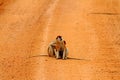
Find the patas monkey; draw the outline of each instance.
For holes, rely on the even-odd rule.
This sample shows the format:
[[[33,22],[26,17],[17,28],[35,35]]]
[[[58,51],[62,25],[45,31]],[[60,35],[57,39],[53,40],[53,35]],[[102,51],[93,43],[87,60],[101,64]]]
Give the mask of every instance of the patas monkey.
[[[57,59],[62,58],[63,59],[67,59],[68,51],[66,47],[66,40],[65,42],[62,38],[62,36],[57,36],[55,41],[50,43],[50,45],[48,47],[48,55],[51,57],[56,57]]]

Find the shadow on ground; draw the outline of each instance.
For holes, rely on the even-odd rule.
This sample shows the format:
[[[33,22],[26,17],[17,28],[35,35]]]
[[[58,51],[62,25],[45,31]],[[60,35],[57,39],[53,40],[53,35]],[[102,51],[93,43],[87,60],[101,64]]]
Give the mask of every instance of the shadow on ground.
[[[90,61],[88,59],[84,59],[78,58],[68,57],[67,60],[85,60]],[[47,55],[37,55],[33,56],[29,56],[29,58],[42,57],[50,57]]]

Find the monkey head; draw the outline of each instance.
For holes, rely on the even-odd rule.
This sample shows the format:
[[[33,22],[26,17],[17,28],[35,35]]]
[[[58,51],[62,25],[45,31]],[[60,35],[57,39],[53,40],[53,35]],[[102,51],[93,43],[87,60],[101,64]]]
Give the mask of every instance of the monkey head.
[[[56,39],[58,41],[62,41],[62,36],[57,36]]]

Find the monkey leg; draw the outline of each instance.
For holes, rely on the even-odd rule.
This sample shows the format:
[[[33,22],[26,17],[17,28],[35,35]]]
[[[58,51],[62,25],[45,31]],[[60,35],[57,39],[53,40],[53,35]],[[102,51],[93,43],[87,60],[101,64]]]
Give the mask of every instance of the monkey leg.
[[[68,49],[66,47],[66,53],[65,57],[67,60],[68,53]]]
[[[59,59],[60,55],[59,57],[59,50],[58,52],[55,48],[54,50],[56,58],[57,59]]]
[[[64,49],[62,59],[65,59],[66,51]]]
[[[54,57],[55,56],[53,47],[51,46],[49,46],[48,49],[48,54],[50,57]]]
[[[68,49],[66,48],[63,52],[62,60],[63,59],[67,59],[68,53]]]

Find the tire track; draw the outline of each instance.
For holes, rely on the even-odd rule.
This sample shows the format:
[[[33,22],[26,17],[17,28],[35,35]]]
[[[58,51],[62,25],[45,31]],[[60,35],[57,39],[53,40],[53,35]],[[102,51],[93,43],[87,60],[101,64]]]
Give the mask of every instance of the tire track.
[[[46,19],[46,21],[45,21],[46,23],[45,23],[45,27],[43,31],[43,43],[42,43],[41,50],[40,49],[41,53],[39,54],[44,55],[46,51],[47,43],[48,42],[49,32],[50,32],[50,26],[52,24],[52,20],[53,20],[53,14],[59,0],[53,0],[53,2],[51,2],[50,6],[48,6],[49,8],[46,10],[46,12],[45,12],[44,16],[45,16]],[[46,77],[45,77],[46,76],[44,72],[45,72],[45,64],[44,64],[44,58],[42,58],[43,62],[42,65],[40,65],[40,67],[38,68],[38,71],[36,75],[37,76],[37,79],[46,80]],[[40,59],[41,62],[41,59]],[[47,18],[46,17],[47,17]],[[41,74],[42,74],[42,75]],[[41,76],[40,76],[41,75]]]
[[[54,0],[56,1],[53,1],[51,5],[50,5],[48,10],[45,12],[45,16],[48,17],[46,21],[46,25],[43,31],[44,32],[43,37],[43,46],[41,48],[41,52],[43,55],[46,51],[46,50],[48,39],[49,34],[50,30],[50,26],[52,23],[53,18],[53,14],[58,2],[60,1],[58,0]]]

